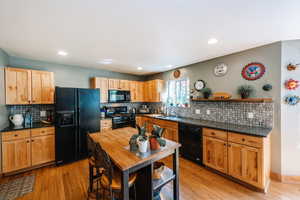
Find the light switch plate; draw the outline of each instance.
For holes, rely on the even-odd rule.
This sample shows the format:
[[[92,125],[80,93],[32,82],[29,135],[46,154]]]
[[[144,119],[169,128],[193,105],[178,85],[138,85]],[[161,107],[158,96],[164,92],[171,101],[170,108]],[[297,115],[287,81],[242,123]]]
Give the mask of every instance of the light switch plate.
[[[254,117],[254,113],[253,112],[249,112],[248,114],[248,118],[251,119],[255,118]]]
[[[211,111],[210,113],[210,110],[206,110],[206,114],[209,115],[210,115]]]
[[[40,116],[42,117],[46,117],[46,111],[40,111]]]
[[[196,109],[195,112],[196,114],[200,114],[200,109]]]

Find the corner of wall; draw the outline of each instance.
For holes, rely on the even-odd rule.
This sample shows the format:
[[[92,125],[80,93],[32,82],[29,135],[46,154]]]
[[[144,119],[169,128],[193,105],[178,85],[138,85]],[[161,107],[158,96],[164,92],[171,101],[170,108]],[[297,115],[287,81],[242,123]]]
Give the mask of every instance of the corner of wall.
[[[0,114],[0,129],[1,129],[9,124],[8,119],[8,113],[5,104],[5,89],[4,84],[5,86],[4,79],[4,67],[6,67],[8,65],[9,61],[9,56],[4,50],[0,49]]]

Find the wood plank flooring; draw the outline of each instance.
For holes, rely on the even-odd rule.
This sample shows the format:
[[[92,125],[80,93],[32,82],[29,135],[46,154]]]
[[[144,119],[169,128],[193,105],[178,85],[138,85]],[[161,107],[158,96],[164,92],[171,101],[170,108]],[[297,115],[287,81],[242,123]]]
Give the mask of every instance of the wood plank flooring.
[[[228,180],[201,167],[191,162],[181,158],[180,161],[180,182],[181,200],[300,200],[300,185],[294,184],[285,184],[273,181],[271,183],[268,194],[264,194],[252,191],[240,185]],[[19,200],[85,200],[87,196],[88,170],[88,164],[86,160],[58,167],[50,167],[39,169],[23,174],[0,179],[0,184],[14,178],[28,174],[36,174],[36,181],[34,190],[35,191],[18,199]]]

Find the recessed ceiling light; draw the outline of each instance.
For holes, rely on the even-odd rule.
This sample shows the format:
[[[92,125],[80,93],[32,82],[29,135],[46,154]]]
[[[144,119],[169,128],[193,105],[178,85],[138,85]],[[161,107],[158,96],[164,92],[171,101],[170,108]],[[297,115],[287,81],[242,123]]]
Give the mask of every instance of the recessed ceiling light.
[[[208,40],[208,44],[214,44],[218,43],[218,40],[216,38],[212,38]]]
[[[67,52],[63,51],[58,51],[58,53],[57,54],[61,56],[67,56],[69,54]]]
[[[172,65],[167,65],[166,68],[172,68],[174,66]]]
[[[143,70],[143,68],[142,67],[138,67],[137,70]]]
[[[98,62],[96,63],[103,64],[111,64],[113,60],[111,59],[104,59]]]

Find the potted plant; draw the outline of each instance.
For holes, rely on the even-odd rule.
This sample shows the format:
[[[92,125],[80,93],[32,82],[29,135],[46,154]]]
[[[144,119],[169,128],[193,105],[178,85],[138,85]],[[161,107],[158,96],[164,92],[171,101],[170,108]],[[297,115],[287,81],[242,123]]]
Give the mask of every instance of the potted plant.
[[[204,98],[207,99],[212,95],[212,90],[209,88],[205,88],[201,90],[202,93]]]
[[[146,135],[146,122],[141,128],[137,123],[136,126],[138,130],[138,134],[135,134],[130,138],[129,143],[130,147],[130,151],[135,152],[139,150],[139,147],[137,143],[137,140],[140,135]]]
[[[141,135],[137,137],[137,141],[138,147],[140,152],[143,153],[147,152],[148,146],[148,137],[145,135]]]
[[[147,152],[148,146],[148,136],[146,134],[146,123],[141,127],[140,128],[137,124],[137,127],[139,132],[137,137],[136,138],[136,143],[138,147],[138,150],[143,153]]]
[[[163,139],[162,138],[163,132],[164,134],[165,129],[160,127],[156,125],[153,125],[153,129],[151,133],[150,140],[150,146],[151,150],[156,150],[160,148],[161,146],[165,146],[166,145],[166,141]]]
[[[246,99],[248,98],[253,94],[254,90],[253,86],[249,85],[243,85],[238,88],[238,93],[241,97],[242,99]]]

